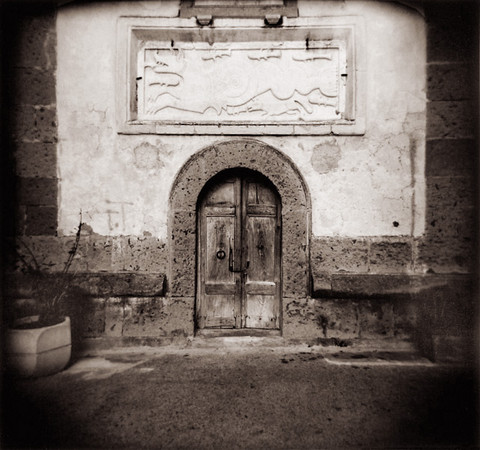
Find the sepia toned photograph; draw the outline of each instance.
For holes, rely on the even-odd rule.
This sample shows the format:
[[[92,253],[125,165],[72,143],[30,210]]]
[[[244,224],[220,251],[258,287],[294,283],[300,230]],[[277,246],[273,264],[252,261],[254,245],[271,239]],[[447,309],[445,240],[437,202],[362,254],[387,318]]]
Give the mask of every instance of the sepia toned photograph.
[[[479,1],[473,0],[0,0],[2,205],[1,224],[0,448],[10,449],[313,449],[397,449],[476,448],[480,447],[479,310]]]

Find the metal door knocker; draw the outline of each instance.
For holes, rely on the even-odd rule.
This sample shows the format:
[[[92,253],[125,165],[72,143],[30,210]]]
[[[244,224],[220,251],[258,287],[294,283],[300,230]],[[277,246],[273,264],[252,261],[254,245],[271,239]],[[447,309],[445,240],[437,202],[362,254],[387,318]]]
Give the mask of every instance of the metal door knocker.
[[[226,254],[224,250],[219,250],[218,252],[217,250],[216,256],[218,259],[223,260],[225,258]]]

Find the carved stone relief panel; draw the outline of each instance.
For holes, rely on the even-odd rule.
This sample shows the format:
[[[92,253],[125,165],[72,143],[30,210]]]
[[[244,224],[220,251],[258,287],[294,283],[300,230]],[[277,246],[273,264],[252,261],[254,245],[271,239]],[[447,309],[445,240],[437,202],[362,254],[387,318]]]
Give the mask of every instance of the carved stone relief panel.
[[[346,127],[344,134],[362,134],[362,118],[355,100],[357,75],[354,42],[354,27],[308,26],[293,26],[280,29],[254,27],[213,27],[198,29],[192,27],[124,27],[123,32],[130,33],[130,44],[119,50],[119,74],[127,74],[123,87],[119,81],[119,91],[127,93],[127,98],[119,99],[119,131],[127,133],[206,134],[329,134],[334,126]],[[192,25],[192,21],[176,19]]]
[[[144,48],[139,56],[138,119],[145,120],[200,122],[238,121],[256,123],[275,123],[279,122],[336,120],[341,119],[345,111],[345,85],[342,80],[346,70],[345,49],[342,42],[311,42],[307,50],[305,41],[284,43],[268,42],[258,42],[219,44],[176,42],[174,49],[167,42],[154,44],[152,48]]]

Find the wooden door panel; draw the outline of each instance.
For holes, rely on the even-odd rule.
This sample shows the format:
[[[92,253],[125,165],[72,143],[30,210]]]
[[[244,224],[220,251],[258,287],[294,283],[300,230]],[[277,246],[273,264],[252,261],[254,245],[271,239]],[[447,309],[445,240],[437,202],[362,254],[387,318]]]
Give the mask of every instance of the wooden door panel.
[[[226,180],[221,184],[217,185],[211,188],[206,199],[206,206],[214,206],[227,205],[234,206],[236,202],[235,187],[235,180]]]
[[[231,271],[229,265],[229,256],[234,239],[235,227],[235,207],[224,206],[226,207],[214,206],[216,207],[205,207],[204,214],[206,245],[204,256],[205,265],[204,270],[204,278],[203,307],[205,314],[204,327],[222,327],[231,328],[235,326],[235,302],[239,292],[236,274]]]
[[[219,295],[205,295],[205,306],[207,313],[205,320],[205,327],[234,328],[235,326],[235,309],[234,302],[230,300],[235,296],[228,296],[224,294]]]
[[[275,228],[276,222],[275,217],[270,217],[248,216],[246,230],[247,238],[247,253],[248,269],[247,282],[260,281],[274,281],[275,273]]]
[[[234,273],[229,270],[229,258],[230,250],[233,244],[235,227],[235,216],[208,216],[205,218],[206,224],[206,243],[205,260],[206,264],[205,271],[205,283],[230,283],[235,284]]]
[[[246,192],[247,200],[247,204],[250,205],[258,204],[261,205],[277,205],[277,200],[275,194],[270,188],[261,183],[247,181],[246,186],[247,194]]]
[[[246,227],[247,243],[247,254],[248,268],[246,273],[245,294],[245,328],[278,328],[278,310],[277,287],[278,283],[276,269],[276,210],[270,212],[274,215],[264,216],[253,216],[247,215]],[[249,205],[246,210],[248,215],[253,206]]]
[[[247,295],[245,311],[245,328],[261,328],[274,329],[279,328],[278,319],[278,313],[277,302],[274,295]]]

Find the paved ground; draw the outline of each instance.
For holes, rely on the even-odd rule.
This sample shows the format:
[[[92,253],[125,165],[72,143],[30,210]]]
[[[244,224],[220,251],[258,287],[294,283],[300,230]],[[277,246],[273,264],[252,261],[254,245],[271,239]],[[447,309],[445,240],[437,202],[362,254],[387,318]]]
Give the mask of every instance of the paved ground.
[[[293,348],[167,349],[154,351],[143,348],[128,352],[107,352],[80,359],[61,374],[34,380],[4,380],[2,448],[46,447],[103,448],[163,448],[216,449],[245,448],[250,449],[387,448],[458,446],[474,446],[477,441],[477,392],[474,372],[466,368],[436,365],[409,355],[326,352],[320,348]]]

